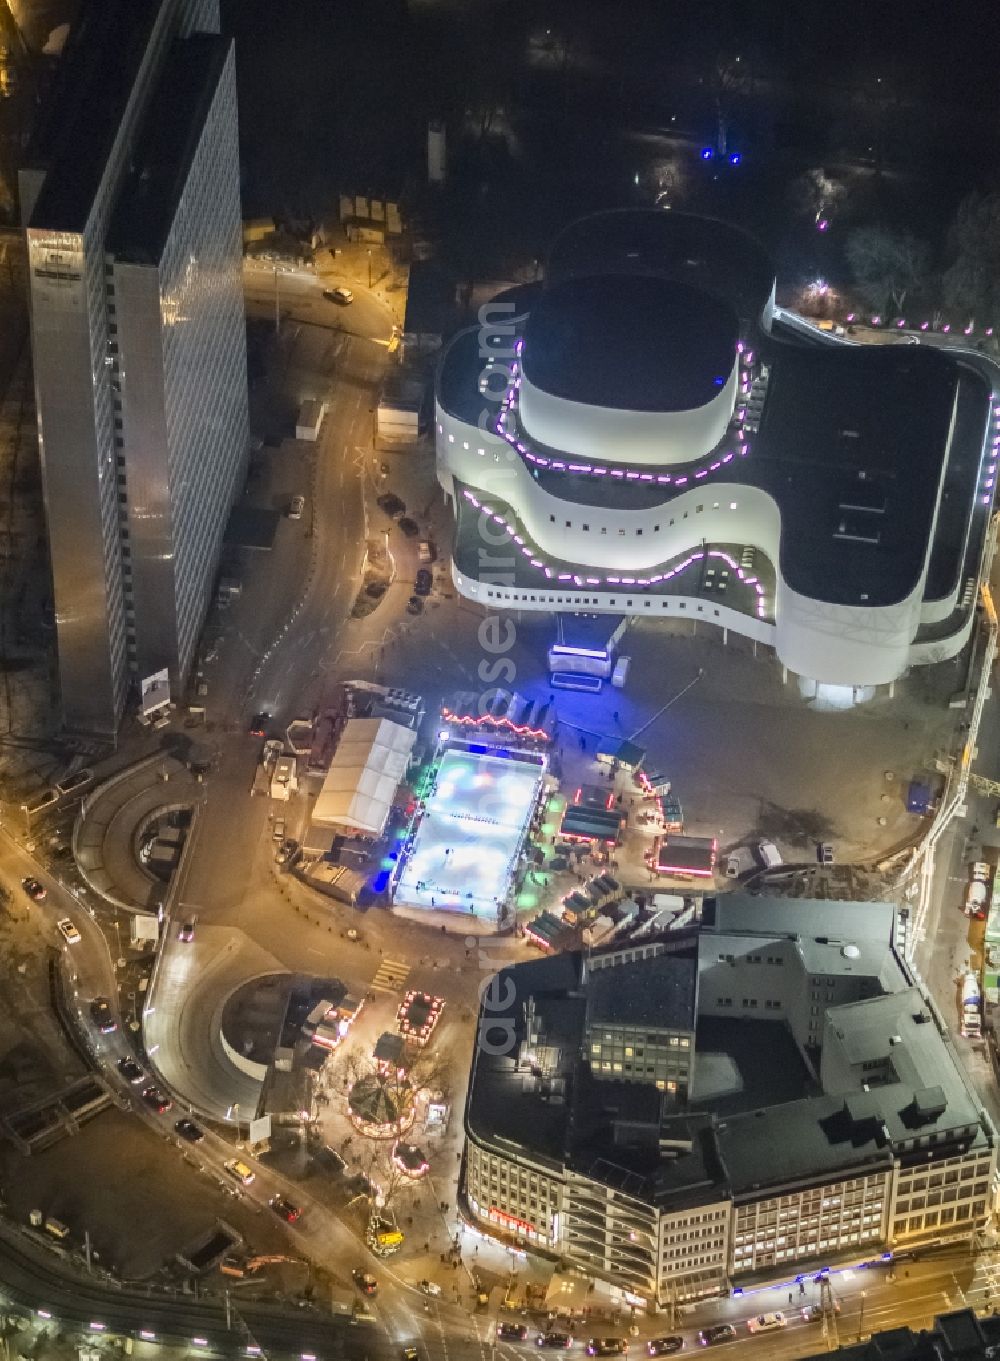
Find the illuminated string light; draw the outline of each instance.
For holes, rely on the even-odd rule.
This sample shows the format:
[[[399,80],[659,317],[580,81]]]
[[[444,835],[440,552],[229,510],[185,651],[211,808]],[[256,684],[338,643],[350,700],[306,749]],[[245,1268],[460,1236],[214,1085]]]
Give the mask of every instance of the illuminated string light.
[[[732,461],[737,456],[744,457],[750,452],[744,425],[747,407],[741,404],[734,413],[736,447],[721,453],[711,462],[700,468],[688,468],[681,476],[585,462],[572,462],[539,454],[532,449],[526,435],[517,425],[517,398],[522,378],[520,359],[523,352],[523,339],[518,339],[514,347],[515,359],[511,362],[509,382],[502,399],[495,427],[496,432],[528,463],[548,471],[565,472],[577,475],[608,476],[629,481],[641,481],[683,488],[692,479],[701,479]],[[742,341],[737,346],[741,368],[739,390],[741,399],[749,398],[751,389],[750,371],[754,356],[752,350],[746,350]]]
[[[756,596],[756,611],[759,618],[766,618],[765,588],[756,576],[748,574],[731,555],[720,549],[695,550],[667,570],[643,577],[623,576],[584,577],[571,572],[555,573],[542,557],[532,555],[541,551],[524,545],[520,550],[533,567],[542,571],[547,579],[566,583],[570,582],[579,587],[586,585],[631,586],[648,587],[671,581],[696,563],[708,558],[719,560],[726,564],[742,584],[753,589]],[[481,511],[501,526],[505,533],[513,540],[517,531],[506,519],[476,497],[473,492],[465,488],[462,495],[474,508]]]

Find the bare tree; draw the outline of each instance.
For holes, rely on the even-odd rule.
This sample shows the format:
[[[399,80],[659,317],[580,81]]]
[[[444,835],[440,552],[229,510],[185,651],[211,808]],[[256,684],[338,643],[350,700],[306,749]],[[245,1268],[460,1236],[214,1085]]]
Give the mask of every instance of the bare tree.
[[[942,276],[944,299],[947,305],[971,319],[977,318],[989,324],[1000,318],[1000,194],[994,193],[983,195],[974,191],[960,203],[948,235],[948,246],[951,263]]]
[[[846,253],[857,288],[871,306],[880,311],[897,315],[901,312],[908,294],[927,277],[930,255],[927,245],[908,233],[899,233],[881,225],[855,229],[847,238]]]

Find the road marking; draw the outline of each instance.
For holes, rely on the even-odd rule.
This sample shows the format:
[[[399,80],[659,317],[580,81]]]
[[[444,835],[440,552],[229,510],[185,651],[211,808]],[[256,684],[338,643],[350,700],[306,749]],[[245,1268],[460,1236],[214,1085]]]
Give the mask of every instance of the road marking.
[[[386,958],[381,963],[370,985],[372,989],[387,992],[399,991],[410,973],[410,965],[403,961]]]

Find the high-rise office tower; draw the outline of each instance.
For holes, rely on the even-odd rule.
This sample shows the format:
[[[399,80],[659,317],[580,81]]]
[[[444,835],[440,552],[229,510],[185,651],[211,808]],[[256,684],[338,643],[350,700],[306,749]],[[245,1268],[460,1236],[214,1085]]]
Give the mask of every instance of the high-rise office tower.
[[[21,173],[21,199],[29,252],[33,357],[44,492],[51,554],[63,720],[73,730],[113,736],[131,687],[165,667],[175,696],[184,685],[211,593],[228,512],[242,482],[247,446],[246,352],[242,295],[236,92],[233,44],[218,33],[218,0],[89,0],[66,48],[51,108],[38,133],[30,168]]]

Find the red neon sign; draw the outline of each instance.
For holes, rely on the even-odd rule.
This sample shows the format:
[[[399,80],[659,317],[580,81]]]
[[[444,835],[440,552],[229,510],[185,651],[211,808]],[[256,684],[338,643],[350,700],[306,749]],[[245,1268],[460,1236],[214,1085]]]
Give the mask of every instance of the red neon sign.
[[[492,1205],[489,1211],[489,1217],[498,1220],[503,1224],[523,1233],[534,1232],[534,1225],[507,1213]]]
[[[463,725],[479,726],[483,724],[488,724],[499,727],[505,726],[518,735],[548,740],[550,735],[543,730],[537,730],[525,725],[518,725],[505,716],[501,717],[493,717],[489,715],[474,716],[456,714],[446,708],[442,708],[442,717],[444,721],[456,722]]]

